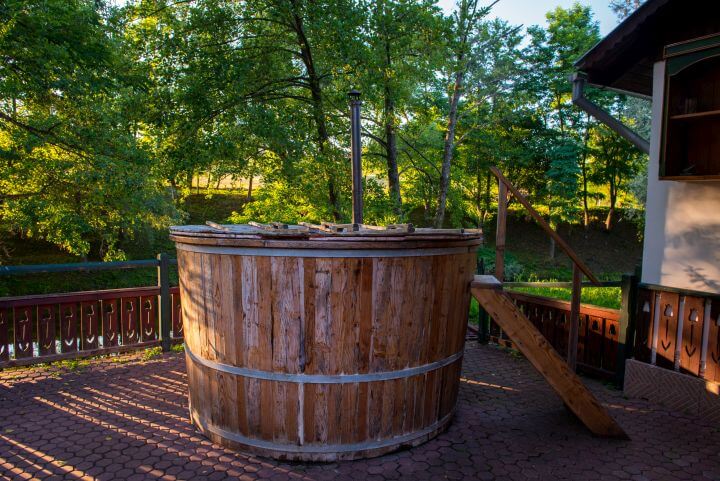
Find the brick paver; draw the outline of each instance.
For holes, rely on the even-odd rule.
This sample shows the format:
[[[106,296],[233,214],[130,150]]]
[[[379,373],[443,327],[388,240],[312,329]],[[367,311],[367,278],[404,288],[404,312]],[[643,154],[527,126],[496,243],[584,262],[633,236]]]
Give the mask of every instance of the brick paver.
[[[196,480],[251,479],[356,480],[379,481],[396,479],[429,480],[457,479],[564,480],[720,480],[720,427],[683,413],[672,412],[646,402],[625,399],[621,393],[594,381],[587,381],[633,439],[627,442],[594,438],[568,413],[546,384],[523,359],[494,347],[480,347],[471,342],[467,349],[458,412],[448,431],[423,446],[370,460],[330,464],[290,464],[242,455],[214,445],[195,432],[188,420],[184,361],[182,355],[172,354],[145,363],[137,356],[96,362],[76,372],[57,368],[0,372],[0,479]]]

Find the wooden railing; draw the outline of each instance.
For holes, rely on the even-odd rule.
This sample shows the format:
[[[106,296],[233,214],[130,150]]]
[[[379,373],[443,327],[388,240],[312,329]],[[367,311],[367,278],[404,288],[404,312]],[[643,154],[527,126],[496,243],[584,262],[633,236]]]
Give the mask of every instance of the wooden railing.
[[[620,333],[627,327],[620,324],[623,318],[621,310],[603,308],[596,306],[581,304],[579,311],[577,365],[578,370],[607,379],[616,378],[618,363],[624,363],[624,358],[620,360],[619,345]],[[557,351],[562,354],[567,353],[569,334],[569,321],[571,314],[571,302],[516,292],[508,291],[517,305]],[[509,347],[514,347],[509,339],[504,338],[497,325],[490,328],[490,339],[494,342]]]
[[[637,333],[634,354],[636,359],[663,368],[678,371],[710,381],[720,382],[720,298],[708,294],[677,290],[659,286],[641,285],[638,296],[637,309]]]
[[[526,210],[529,214],[573,262],[572,281],[571,285],[572,295],[568,315],[571,322],[567,323],[567,340],[566,347],[560,352],[565,352],[568,364],[572,369],[576,369],[581,327],[581,307],[580,303],[583,278],[585,276],[595,285],[600,287],[601,283],[576,253],[532,206],[522,193],[495,167],[490,167],[491,171],[498,181],[498,211],[496,235],[496,251],[495,276],[499,281],[504,282],[504,261],[507,219],[508,196],[512,195]]]
[[[176,262],[163,254],[155,260],[150,260],[110,263],[87,263],[33,266],[13,266],[0,268],[0,275],[78,271],[86,271],[158,267],[158,282],[157,286],[29,296],[0,298],[0,368],[107,354],[162,345],[164,350],[169,350],[172,340],[183,338],[179,289],[169,285],[169,265]]]

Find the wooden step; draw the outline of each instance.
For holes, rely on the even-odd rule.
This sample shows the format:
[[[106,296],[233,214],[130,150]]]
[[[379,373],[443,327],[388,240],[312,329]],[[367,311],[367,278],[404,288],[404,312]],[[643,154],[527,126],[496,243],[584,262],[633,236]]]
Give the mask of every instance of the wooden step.
[[[471,287],[473,295],[515,345],[554,389],[569,408],[595,435],[614,438],[629,439],[627,435],[571,369],[540,332],[514,303],[509,295],[503,290],[502,285],[494,276],[476,276]]]

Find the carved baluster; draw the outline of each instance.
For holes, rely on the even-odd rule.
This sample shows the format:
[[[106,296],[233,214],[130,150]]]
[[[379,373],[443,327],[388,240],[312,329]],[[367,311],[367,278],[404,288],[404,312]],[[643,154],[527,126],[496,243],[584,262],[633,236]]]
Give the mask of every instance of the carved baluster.
[[[141,297],[140,304],[142,307],[141,336],[143,342],[148,341],[157,340],[157,335],[159,322],[157,312],[157,295],[145,296]]]
[[[180,296],[179,292],[173,292],[171,297],[172,301],[172,338],[183,338],[182,308],[181,303]]]
[[[139,340],[140,321],[139,317],[138,300],[136,296],[131,298],[121,298],[121,317],[122,339],[122,344],[125,345],[136,344]]]
[[[18,307],[14,308],[14,351],[16,359],[27,358],[32,357],[33,353],[33,308],[29,306],[25,307]]]
[[[677,338],[679,299],[678,293],[662,292],[660,295],[660,305],[658,329],[657,333],[654,333],[653,340],[657,339],[657,343],[655,344],[656,360],[657,365],[670,369],[674,368],[675,349]]]
[[[9,334],[10,311],[5,308],[0,308],[0,362],[4,362],[9,360],[9,337],[8,332]]]
[[[700,361],[702,346],[702,340],[705,322],[704,318],[705,312],[705,299],[700,297],[686,296],[685,306],[683,320],[683,327],[680,338],[679,347],[680,352],[679,361],[679,368],[695,375],[700,375]]]
[[[707,350],[704,374],[704,378],[711,381],[720,382],[720,302],[716,301],[715,302],[708,300],[705,311],[708,315],[704,318],[709,321],[707,325],[707,336],[704,342],[705,349]]]
[[[81,350],[87,350],[96,349],[99,344],[98,305],[98,301],[81,302]]]
[[[119,332],[120,334],[118,309],[119,301],[116,299],[107,299],[102,301],[101,307],[102,309],[102,325],[103,347],[113,347],[118,346],[119,342]]]
[[[60,328],[61,352],[76,352],[78,349],[77,335],[78,325],[78,311],[76,303],[66,303],[60,305]]]
[[[603,353],[601,363],[601,367],[605,370],[612,372],[616,371],[617,363],[620,324],[617,319],[603,319],[605,330],[604,328],[603,343]]]
[[[43,305],[37,307],[37,317],[38,321],[37,328],[38,334],[39,352],[40,356],[47,355],[51,355],[57,353],[56,344],[56,305]]]

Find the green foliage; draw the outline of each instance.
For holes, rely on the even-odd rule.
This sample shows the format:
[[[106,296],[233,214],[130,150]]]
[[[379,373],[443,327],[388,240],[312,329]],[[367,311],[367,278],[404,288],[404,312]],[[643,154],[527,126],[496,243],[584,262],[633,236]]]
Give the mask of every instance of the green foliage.
[[[547,25],[523,29],[499,19],[489,20],[482,2],[461,0],[453,14],[446,16],[432,0],[321,0],[195,1],[135,0],[109,3],[86,0],[8,0],[0,4],[0,159],[0,238],[45,240],[77,258],[124,259],[158,246],[164,250],[166,227],[172,223],[205,221],[349,221],[351,213],[347,90],[355,87],[363,92],[363,150],[366,223],[384,224],[410,220],[421,226],[441,220],[445,226],[483,226],[495,208],[496,187],[487,167],[499,166],[554,224],[579,220],[584,198],[603,195],[605,204],[643,206],[630,194],[630,186],[646,159],[572,105],[569,78],[575,60],[599,40],[599,28],[590,8],[578,4],[547,13]],[[604,93],[591,93],[593,99],[643,130],[646,106]],[[240,181],[254,190],[229,196],[208,188],[200,193],[199,178],[216,187],[224,180]],[[198,209],[203,194],[222,200],[214,210]],[[508,275],[523,276],[527,265],[508,263]],[[0,241],[0,262],[14,255],[6,242]],[[448,213],[439,217],[443,202]]]
[[[132,237],[142,226],[164,227],[177,216],[164,187],[155,180],[151,158],[138,142],[137,129],[139,100],[146,85],[123,54],[115,28],[101,13],[93,1],[9,0],[0,6],[0,50],[5,58],[0,65],[0,227],[27,237],[45,239],[76,255],[85,256],[92,253],[107,260],[124,259],[124,253],[117,245],[122,238]]]
[[[184,344],[175,344],[171,346],[171,351],[175,353],[182,353],[185,351]]]
[[[159,346],[155,346],[157,347],[148,348],[143,351],[142,356],[142,360],[146,362],[157,358],[162,356],[162,348]]]
[[[581,302],[585,304],[589,304],[608,308],[617,309],[621,309],[621,292],[620,288],[609,288],[587,287],[582,290]],[[524,293],[569,301],[572,299],[571,289],[546,287],[532,287],[530,288],[512,288],[511,290]]]

